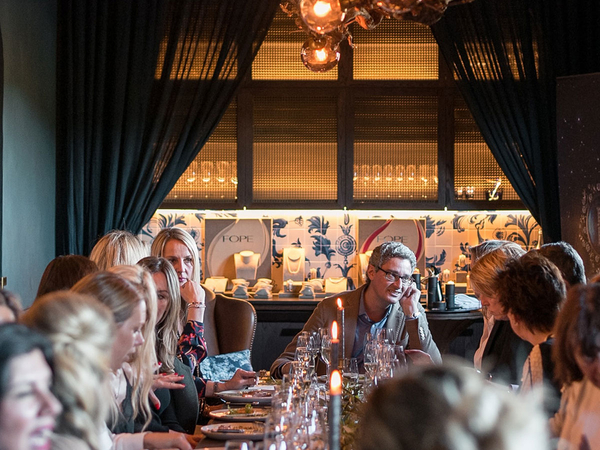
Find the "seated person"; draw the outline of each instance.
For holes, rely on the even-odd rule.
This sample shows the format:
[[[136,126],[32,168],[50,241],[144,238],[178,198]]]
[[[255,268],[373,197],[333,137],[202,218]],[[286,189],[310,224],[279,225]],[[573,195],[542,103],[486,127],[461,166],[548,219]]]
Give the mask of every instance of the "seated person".
[[[554,365],[551,359],[551,351],[554,340],[552,334],[553,327],[566,294],[565,284],[558,268],[546,258],[534,251],[508,263],[505,269],[498,275],[497,286],[499,300],[506,311],[513,331],[521,338],[534,346],[524,364],[521,391],[529,391],[535,386],[543,386],[547,388],[544,394],[544,401],[547,413],[552,416],[559,408],[561,384],[554,380]]]
[[[22,312],[22,308],[20,300],[18,296],[9,291],[0,288],[0,324],[5,323],[11,323],[17,321]]]
[[[411,275],[416,265],[415,255],[409,248],[398,242],[385,242],[373,250],[367,270],[368,282],[354,291],[350,291],[322,300],[304,326],[302,331],[314,332],[325,327],[330,328],[337,315],[337,298],[341,298],[345,311],[345,351],[344,358],[357,358],[359,362],[359,370],[364,372],[364,359],[363,350],[366,333],[372,333],[378,329],[393,329],[398,337],[397,343],[409,349],[417,349],[428,353],[434,362],[441,363],[441,355],[430,333],[424,310],[420,303],[421,292],[414,283]],[[291,362],[295,355],[297,335],[271,367],[271,375],[280,378],[289,371]]]
[[[99,271],[98,267],[95,262],[84,256],[80,255],[66,255],[57,257],[48,263],[41,278],[36,296],[36,298],[51,292],[62,290],[67,290],[74,286],[78,281],[87,275]]]
[[[358,441],[360,450],[394,450],[399,449],[422,450],[510,450],[515,449],[548,450],[548,440],[545,421],[537,404],[515,396],[488,383],[469,368],[445,366],[428,366],[423,370],[411,372],[406,376],[391,380],[377,388],[368,400],[360,422]]]
[[[550,422],[550,427],[553,434],[559,438],[558,449],[594,449],[600,446],[600,382],[600,284],[593,283],[588,285],[580,284],[569,289],[566,301],[557,319],[555,327],[555,342],[552,355],[555,365],[556,376],[565,386],[561,400],[560,409]]]
[[[586,280],[584,264],[578,252],[567,242],[562,241],[558,242],[545,244],[537,251],[557,266],[563,277],[567,289],[577,284],[585,284]]]
[[[518,385],[521,381],[523,365],[531,349],[531,345],[517,336],[512,330],[505,311],[499,302],[496,290],[497,275],[501,272],[508,262],[521,256],[526,252],[516,243],[507,243],[480,257],[473,266],[470,278],[472,288],[477,298],[481,301],[484,317],[487,323],[483,325],[490,327],[486,340],[482,339],[476,355],[481,355],[480,363],[476,358],[475,367],[487,373],[494,382],[506,384]]]

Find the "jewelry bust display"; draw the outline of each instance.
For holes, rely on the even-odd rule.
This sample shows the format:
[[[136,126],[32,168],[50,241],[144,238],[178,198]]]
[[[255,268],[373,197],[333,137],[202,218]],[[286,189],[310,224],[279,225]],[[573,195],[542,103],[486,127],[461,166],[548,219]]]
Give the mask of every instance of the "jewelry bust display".
[[[257,269],[259,264],[260,258],[260,253],[256,253],[249,250],[245,250],[234,254],[234,258],[236,273],[236,278],[241,279],[248,280],[255,280],[257,277]]]
[[[288,247],[283,250],[283,280],[304,281],[305,275],[305,251],[303,248],[295,247]]]

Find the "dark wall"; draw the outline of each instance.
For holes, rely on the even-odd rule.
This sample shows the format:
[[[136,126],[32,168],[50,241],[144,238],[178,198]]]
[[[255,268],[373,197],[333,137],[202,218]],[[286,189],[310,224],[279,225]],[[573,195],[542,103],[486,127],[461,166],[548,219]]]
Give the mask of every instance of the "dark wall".
[[[600,73],[560,78],[557,83],[557,130],[562,239],[572,244],[582,256],[588,277],[600,272],[600,115],[597,110],[600,103]]]
[[[56,80],[56,0],[1,0],[0,5],[0,27],[2,32],[4,61],[3,158],[3,169],[2,176],[3,188],[2,265],[3,275],[8,277],[7,288],[19,294],[26,306],[32,303],[43,269],[54,256],[55,246],[55,130]]]

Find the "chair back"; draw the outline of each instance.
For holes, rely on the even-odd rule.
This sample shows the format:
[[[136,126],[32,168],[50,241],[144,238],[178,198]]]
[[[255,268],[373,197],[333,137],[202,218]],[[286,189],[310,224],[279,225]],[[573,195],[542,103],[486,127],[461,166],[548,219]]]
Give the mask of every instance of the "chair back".
[[[207,290],[205,318],[204,323],[205,331],[204,335],[207,347],[207,352],[209,356],[234,352],[249,349],[251,352],[256,328],[257,318],[255,309],[248,301],[229,297],[219,294],[215,294]]]

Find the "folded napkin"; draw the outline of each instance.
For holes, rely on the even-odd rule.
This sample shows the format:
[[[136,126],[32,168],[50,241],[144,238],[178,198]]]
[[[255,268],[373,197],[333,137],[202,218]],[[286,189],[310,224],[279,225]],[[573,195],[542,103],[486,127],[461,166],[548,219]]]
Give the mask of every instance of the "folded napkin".
[[[455,294],[455,304],[457,308],[468,310],[476,310],[481,308],[481,303],[477,298],[463,294]]]

